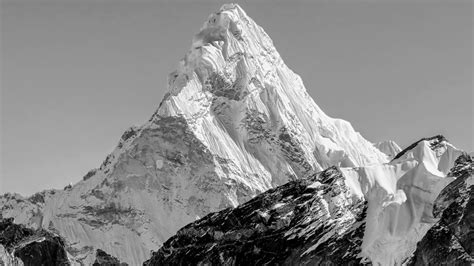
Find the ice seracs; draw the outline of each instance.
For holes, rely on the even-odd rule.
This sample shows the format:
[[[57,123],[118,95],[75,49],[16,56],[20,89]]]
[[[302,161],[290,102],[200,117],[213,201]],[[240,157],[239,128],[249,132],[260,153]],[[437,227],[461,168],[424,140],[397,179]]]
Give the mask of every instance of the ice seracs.
[[[354,196],[366,199],[368,203],[366,226],[362,246],[361,255],[374,264],[389,265],[400,264],[414,252],[417,243],[437,220],[433,215],[433,204],[440,191],[449,183],[455,179],[447,174],[453,166],[456,158],[460,156],[462,152],[447,142],[440,136],[419,141],[412,149],[404,151],[388,164],[355,168],[341,169]]]

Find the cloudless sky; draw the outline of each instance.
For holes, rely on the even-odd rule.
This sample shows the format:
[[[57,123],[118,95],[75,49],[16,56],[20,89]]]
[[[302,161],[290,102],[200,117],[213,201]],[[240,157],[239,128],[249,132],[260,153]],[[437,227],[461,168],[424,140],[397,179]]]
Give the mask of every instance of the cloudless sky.
[[[67,0],[2,0],[1,5],[1,151],[0,193],[17,192],[26,195],[48,188],[61,188],[68,184],[77,182],[90,169],[97,167],[113,149],[126,128],[145,122],[157,108],[166,90],[166,79],[190,46],[192,38],[209,15],[221,7],[222,1]],[[442,133],[457,147],[473,152],[473,13],[472,1],[357,1],[264,1],[241,2],[246,12],[268,33],[288,66],[301,75],[307,89],[320,107],[329,115],[347,120],[370,141],[393,139],[403,147],[425,136]]]

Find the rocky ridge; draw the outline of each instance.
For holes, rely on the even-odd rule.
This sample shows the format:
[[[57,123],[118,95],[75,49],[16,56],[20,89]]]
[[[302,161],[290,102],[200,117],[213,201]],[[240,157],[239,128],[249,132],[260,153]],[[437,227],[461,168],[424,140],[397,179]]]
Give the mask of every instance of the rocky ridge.
[[[290,264],[320,264],[329,263],[336,264],[359,263],[362,258],[357,258],[364,230],[367,205],[365,201],[351,198],[350,192],[339,169],[334,167],[304,179],[296,180],[270,190],[235,208],[230,208],[209,215],[180,229],[177,234],[168,240],[161,249],[153,253],[152,258],[143,265],[241,265]]]

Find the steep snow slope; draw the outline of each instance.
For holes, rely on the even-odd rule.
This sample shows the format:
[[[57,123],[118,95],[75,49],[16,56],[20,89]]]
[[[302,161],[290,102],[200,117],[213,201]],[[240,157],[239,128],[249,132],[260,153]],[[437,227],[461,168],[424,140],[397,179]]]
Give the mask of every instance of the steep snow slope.
[[[398,153],[402,151],[402,150],[397,143],[391,140],[387,140],[389,141],[382,141],[374,144],[375,147],[388,156],[389,159],[393,159]]]
[[[94,250],[99,248],[122,261],[135,265],[143,262],[151,250],[159,246],[182,226],[209,213],[242,203],[262,192],[291,180],[304,177],[333,165],[348,167],[387,163],[387,157],[354,130],[348,122],[328,117],[308,95],[300,78],[286,66],[266,33],[238,5],[224,5],[218,12],[210,16],[194,39],[190,48],[174,73],[169,76],[168,92],[154,115],[143,126],[131,128],[124,133],[116,149],[110,154],[99,168],[91,171],[78,183],[65,189],[41,192],[27,199],[12,194],[0,198],[1,211],[5,217],[15,217],[15,222],[53,230],[65,237],[69,245],[68,252],[88,265],[94,261]]]
[[[340,265],[366,263],[377,265],[401,265],[413,254],[419,241],[437,220],[433,215],[433,203],[443,187],[456,177],[447,170],[453,167],[455,159],[463,153],[439,137],[434,137],[420,141],[411,149],[406,151],[396,160],[388,164],[353,168],[330,168],[317,175],[313,175],[304,180],[293,181],[264,193],[235,209],[227,209],[220,212],[211,214],[183,228],[148,259],[148,265],[177,264],[181,265],[202,263],[225,264],[302,264],[317,265],[326,263]]]
[[[342,169],[355,197],[364,198],[368,201],[366,228],[363,239],[361,255],[374,263],[385,265],[401,264],[414,250],[417,243],[436,220],[432,213],[433,203],[439,193],[454,178],[446,176],[455,160],[462,152],[448,143],[441,137],[436,137],[418,142],[412,150],[405,150],[403,154],[388,164],[348,169]]]

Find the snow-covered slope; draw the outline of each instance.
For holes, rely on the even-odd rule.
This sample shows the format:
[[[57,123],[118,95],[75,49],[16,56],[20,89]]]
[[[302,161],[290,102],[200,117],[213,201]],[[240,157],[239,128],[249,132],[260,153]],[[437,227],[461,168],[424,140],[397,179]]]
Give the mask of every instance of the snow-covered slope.
[[[393,159],[398,153],[402,151],[402,150],[397,143],[391,140],[387,140],[389,141],[382,141],[374,144],[375,147],[388,156],[389,159]]]
[[[318,265],[322,264],[339,265],[370,263],[376,265],[401,265],[411,257],[418,243],[437,220],[433,215],[433,203],[445,185],[455,179],[456,175],[448,174],[455,161],[462,153],[442,138],[436,137],[417,142],[414,147],[389,164],[351,168],[330,168],[305,180],[293,181],[264,193],[235,209],[227,209],[220,212],[211,214],[183,228],[174,236],[168,240],[160,250],[154,252],[147,265],[226,264],[269,264],[286,265],[299,264]]]
[[[331,166],[354,167],[387,163],[387,157],[359,134],[344,120],[330,118],[319,108],[307,93],[301,79],[286,66],[267,35],[238,5],[229,4],[210,16],[192,42],[191,48],[179,64],[178,69],[169,76],[168,92],[156,112],[143,126],[131,128],[124,133],[117,147],[98,169],[92,170],[78,183],[63,190],[44,191],[27,199],[14,195],[0,197],[0,207],[4,217],[15,217],[15,222],[56,231],[67,240],[69,253],[89,264],[93,262],[95,250],[99,248],[125,262],[136,265],[148,258],[150,250],[155,249],[182,226],[209,213],[244,202],[260,193],[293,179],[301,178]]]

